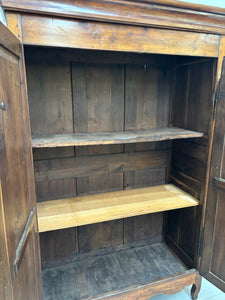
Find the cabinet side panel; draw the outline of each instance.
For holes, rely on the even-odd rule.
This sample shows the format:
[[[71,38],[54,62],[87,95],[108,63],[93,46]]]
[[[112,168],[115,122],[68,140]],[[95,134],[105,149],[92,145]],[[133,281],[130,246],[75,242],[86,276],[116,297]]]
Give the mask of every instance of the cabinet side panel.
[[[204,188],[206,164],[208,152],[208,141],[207,136],[209,132],[212,112],[213,95],[215,80],[215,71],[216,61],[212,59],[210,60],[177,66],[176,87],[176,91],[173,103],[174,112],[173,117],[173,125],[189,129],[200,131],[206,133],[206,138],[194,139],[183,141],[174,141],[172,145],[172,152],[171,167],[169,176],[170,180],[189,193],[196,197],[202,202],[204,197]],[[165,231],[168,241],[174,245],[185,258],[187,263],[191,266],[195,265],[197,257],[197,243],[199,228],[200,212],[200,208],[190,208],[185,210],[181,210],[174,212],[168,212],[167,217]],[[180,111],[182,112],[183,118],[181,118]]]

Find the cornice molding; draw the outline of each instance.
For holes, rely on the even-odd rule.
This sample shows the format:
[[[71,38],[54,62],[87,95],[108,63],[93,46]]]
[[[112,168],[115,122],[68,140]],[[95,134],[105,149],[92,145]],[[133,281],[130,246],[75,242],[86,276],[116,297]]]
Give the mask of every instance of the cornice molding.
[[[99,21],[124,24],[139,25],[148,27],[167,28],[180,30],[210,33],[225,35],[225,9],[215,8],[217,7],[202,6],[178,1],[166,0],[135,0],[76,0],[44,0],[40,1],[36,0],[2,0],[2,6],[7,11],[13,11],[25,13],[32,13],[40,15],[42,14],[52,16],[81,19],[85,19]]]

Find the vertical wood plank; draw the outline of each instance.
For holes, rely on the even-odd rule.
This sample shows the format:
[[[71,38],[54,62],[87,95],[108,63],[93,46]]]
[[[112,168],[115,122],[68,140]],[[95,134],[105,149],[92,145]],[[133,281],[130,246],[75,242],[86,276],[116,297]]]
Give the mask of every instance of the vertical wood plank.
[[[49,261],[74,255],[76,254],[77,244],[77,233],[76,228],[68,228],[70,229],[58,230],[50,232],[41,233],[40,236],[40,244],[42,261],[43,263],[47,261]]]
[[[123,130],[124,108],[124,65],[119,65],[97,64],[72,63],[72,80],[73,98],[74,120],[74,132],[90,132],[113,131]],[[123,220],[108,222],[79,227],[78,229],[79,247],[79,252],[82,253],[101,248],[114,246],[123,243]],[[123,179],[122,172],[118,174],[112,174],[105,176],[89,176],[81,178],[77,178],[77,195],[103,192],[117,190],[123,188]],[[77,156],[106,154],[117,153],[121,152],[123,148],[122,145],[111,145],[109,146],[76,147],[76,152]]]
[[[13,292],[11,276],[8,253],[7,237],[6,232],[5,222],[4,209],[2,196],[2,192],[1,181],[0,182],[0,229],[1,227],[0,234],[0,243],[1,247],[0,254],[0,270],[1,268],[0,277],[0,293],[1,297],[6,300],[10,300],[13,299]],[[2,117],[1,115],[0,120],[0,125],[2,125],[1,123]],[[0,130],[0,136],[2,141],[2,139],[1,132]]]

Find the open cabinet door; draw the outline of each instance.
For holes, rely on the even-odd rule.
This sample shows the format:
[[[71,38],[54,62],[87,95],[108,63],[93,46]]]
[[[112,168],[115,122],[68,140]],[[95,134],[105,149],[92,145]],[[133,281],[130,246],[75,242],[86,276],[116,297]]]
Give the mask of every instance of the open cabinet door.
[[[205,222],[202,249],[202,255],[200,269],[200,273],[210,281],[225,292],[225,59],[223,62],[222,73],[216,98],[217,107],[216,108],[216,112],[215,127],[213,143],[211,164],[210,169],[209,186],[205,218]]]
[[[0,299],[37,300],[42,299],[41,288],[41,278],[40,259],[35,200],[35,194],[32,161],[32,153],[27,101],[24,63],[23,58],[23,50],[21,44],[14,36],[4,25],[0,24],[0,271]]]

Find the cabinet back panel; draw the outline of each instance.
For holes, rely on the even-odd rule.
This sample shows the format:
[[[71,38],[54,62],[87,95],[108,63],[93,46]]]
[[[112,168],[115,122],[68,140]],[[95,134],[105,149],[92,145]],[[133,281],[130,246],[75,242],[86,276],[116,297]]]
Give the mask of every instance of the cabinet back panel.
[[[174,57],[161,56],[137,55],[132,54],[126,55],[118,53],[94,52],[90,60],[90,51],[68,51],[31,48],[26,49],[28,89],[32,130],[32,135],[38,135],[68,132],[91,132],[152,129],[158,127],[167,127],[169,122],[171,72],[167,69],[174,64]],[[41,201],[93,193],[97,193],[146,186],[157,185],[166,183],[168,160],[168,153],[171,143],[163,142],[119,145],[90,146],[46,149],[36,149],[34,153],[35,169],[46,175],[36,182],[36,190],[37,200]],[[101,223],[40,234],[42,260],[44,262],[94,250],[122,245],[135,243],[141,240],[161,240],[163,213],[148,215]],[[75,174],[66,179],[65,170],[73,163],[73,159],[87,159],[93,157],[85,165],[81,175],[78,168],[74,168]],[[138,160],[139,153],[144,155],[149,153],[152,161]],[[104,162],[102,170],[100,160],[95,162],[97,157],[106,161],[109,167],[108,171]],[[52,168],[57,170],[58,175],[50,180]],[[118,163],[115,155],[123,155]]]

